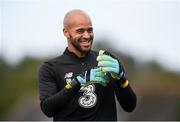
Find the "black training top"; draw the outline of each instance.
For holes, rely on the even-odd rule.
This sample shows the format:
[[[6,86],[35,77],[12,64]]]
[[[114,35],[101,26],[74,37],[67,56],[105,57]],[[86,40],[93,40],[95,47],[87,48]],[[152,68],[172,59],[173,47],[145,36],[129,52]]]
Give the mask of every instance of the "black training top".
[[[117,120],[115,96],[116,95],[119,102],[122,108],[126,111],[131,111],[135,108],[136,104],[136,97],[129,84],[126,88],[122,88],[119,82],[111,82],[105,87],[99,84],[91,84],[85,87],[81,86],[78,84],[73,85],[72,89],[66,89],[65,87],[66,83],[70,81],[75,77],[80,74],[92,68],[97,67],[97,63],[96,58],[98,52],[90,51],[87,56],[83,58],[79,58],[74,54],[70,52],[66,49],[64,53],[60,56],[56,58],[45,62],[41,65],[39,73],[39,83],[40,97],[41,103],[40,103],[42,111],[49,117],[53,117],[53,120],[70,120],[68,121],[75,120],[108,120],[110,121]]]

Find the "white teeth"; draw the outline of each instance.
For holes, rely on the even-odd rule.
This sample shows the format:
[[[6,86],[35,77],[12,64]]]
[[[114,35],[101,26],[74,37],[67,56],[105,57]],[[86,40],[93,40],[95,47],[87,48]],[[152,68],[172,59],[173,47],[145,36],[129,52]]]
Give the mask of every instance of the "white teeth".
[[[89,42],[91,41],[84,40],[79,41],[82,42]]]
[[[79,42],[88,42],[88,43],[92,41],[92,40],[81,39]]]

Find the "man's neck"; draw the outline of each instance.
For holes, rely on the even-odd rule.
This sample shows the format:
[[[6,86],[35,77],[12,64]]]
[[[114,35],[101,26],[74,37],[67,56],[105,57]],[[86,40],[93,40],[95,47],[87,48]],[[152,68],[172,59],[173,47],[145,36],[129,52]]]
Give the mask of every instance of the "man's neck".
[[[77,50],[73,49],[72,49],[68,47],[67,49],[71,52],[75,54],[77,57],[82,58],[86,56],[88,52],[81,52]]]

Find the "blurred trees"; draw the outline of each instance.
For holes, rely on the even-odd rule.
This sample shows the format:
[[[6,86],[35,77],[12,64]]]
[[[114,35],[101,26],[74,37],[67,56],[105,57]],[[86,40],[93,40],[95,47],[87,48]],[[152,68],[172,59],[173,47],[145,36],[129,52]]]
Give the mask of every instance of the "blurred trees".
[[[37,92],[38,81],[37,76],[38,72],[38,68],[40,64],[40,61],[38,60],[33,59],[29,58],[26,58],[24,61],[19,64],[15,66],[10,66],[0,58],[0,79],[1,83],[0,88],[0,94],[1,98],[0,105],[0,119],[3,118],[4,115],[8,114],[8,113],[14,106],[17,100],[22,96],[30,92]]]

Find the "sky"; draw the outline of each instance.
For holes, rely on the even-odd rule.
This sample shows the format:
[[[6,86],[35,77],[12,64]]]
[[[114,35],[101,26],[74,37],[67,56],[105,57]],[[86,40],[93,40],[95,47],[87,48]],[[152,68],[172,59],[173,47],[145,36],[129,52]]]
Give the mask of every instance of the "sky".
[[[93,23],[95,38],[95,40],[99,38],[108,38],[114,48],[124,53],[132,56],[139,61],[156,61],[168,70],[180,72],[180,0],[0,0],[0,56],[4,58],[9,64],[15,64],[22,60],[25,56],[30,56],[38,58],[51,57],[59,55],[63,52],[67,44],[62,32],[62,26],[63,18],[66,12],[72,9],[76,9],[76,8],[84,10],[90,15]]]

